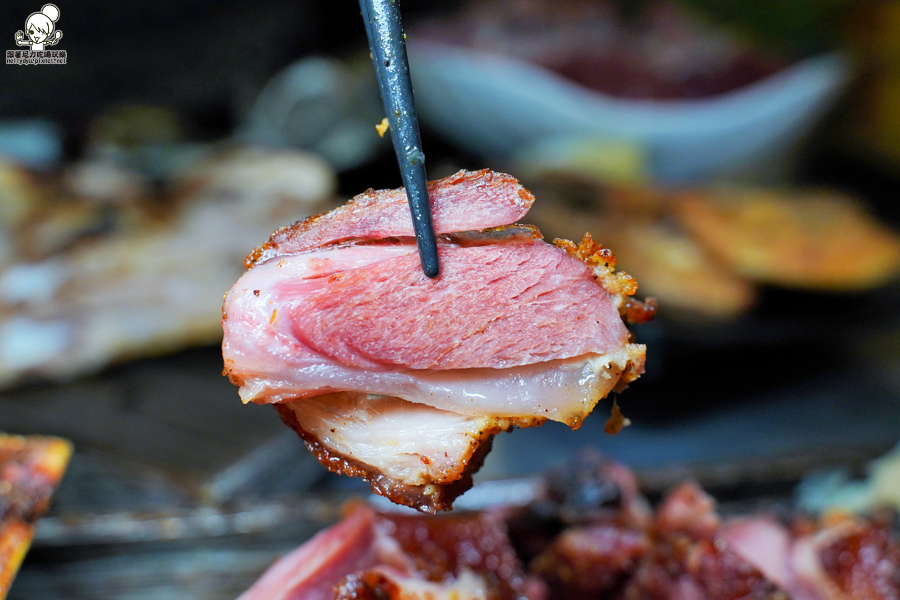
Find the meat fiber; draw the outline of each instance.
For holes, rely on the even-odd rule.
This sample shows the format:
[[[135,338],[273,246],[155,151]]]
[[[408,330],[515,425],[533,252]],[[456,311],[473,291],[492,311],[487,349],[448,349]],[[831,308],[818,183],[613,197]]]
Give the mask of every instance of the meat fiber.
[[[442,274],[434,280],[422,275],[403,189],[364,193],[337,210],[279,230],[247,259],[249,270],[227,294],[223,312],[225,369],[244,402],[275,403],[284,421],[296,430],[323,464],[334,471],[366,478],[379,494],[424,511],[450,509],[452,500],[471,485],[471,474],[480,466],[494,433],[556,420],[577,428],[601,398],[635,380],[643,370],[645,347],[631,342],[621,314],[645,317],[653,310],[629,298],[637,289],[633,278],[614,272],[615,256],[586,236],[580,245],[564,241],[548,245],[535,228],[511,224],[526,213],[534,198],[507,174],[462,172],[429,185]]]

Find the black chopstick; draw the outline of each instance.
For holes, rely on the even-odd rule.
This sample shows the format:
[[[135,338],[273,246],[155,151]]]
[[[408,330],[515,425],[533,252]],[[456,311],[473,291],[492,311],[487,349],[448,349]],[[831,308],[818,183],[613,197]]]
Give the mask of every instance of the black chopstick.
[[[436,241],[427,186],[427,182],[417,117],[415,110],[404,35],[400,18],[399,0],[359,0],[382,98],[391,132],[391,136],[410,206],[420,259],[425,274],[432,279],[440,274]]]

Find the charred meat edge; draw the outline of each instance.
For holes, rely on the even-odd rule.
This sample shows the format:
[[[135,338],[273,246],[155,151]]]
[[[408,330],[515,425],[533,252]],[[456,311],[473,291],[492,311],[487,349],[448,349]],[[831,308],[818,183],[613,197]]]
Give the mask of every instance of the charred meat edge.
[[[453,501],[473,486],[472,477],[481,467],[492,446],[493,436],[497,433],[510,430],[514,425],[504,428],[498,427],[482,431],[479,445],[474,449],[460,478],[452,482],[443,484],[435,483],[416,486],[402,483],[386,475],[372,466],[328,448],[314,435],[303,429],[290,406],[285,403],[278,403],[274,405],[284,423],[298,433],[310,452],[330,471],[339,474],[362,478],[370,484],[374,492],[387,498],[393,502],[414,508],[422,512],[433,514],[438,512],[451,510]]]

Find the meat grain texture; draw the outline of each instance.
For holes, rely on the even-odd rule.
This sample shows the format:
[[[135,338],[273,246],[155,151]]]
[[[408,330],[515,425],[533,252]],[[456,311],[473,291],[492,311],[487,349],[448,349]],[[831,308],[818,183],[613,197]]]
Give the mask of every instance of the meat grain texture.
[[[453,500],[471,486],[471,475],[480,466],[496,432],[557,420],[577,428],[601,398],[635,380],[643,371],[645,346],[632,343],[622,315],[640,320],[652,316],[654,308],[630,298],[638,287],[631,277],[615,271],[615,256],[586,235],[579,245],[565,240],[547,244],[534,227],[515,224],[529,209],[535,198],[510,176],[485,170],[459,173],[429,185],[441,267],[441,276],[430,280],[421,271],[404,190],[368,191],[333,211],[278,230],[246,259],[249,270],[226,295],[223,313],[225,370],[244,402],[275,405],[286,424],[296,430],[323,465],[334,471],[367,479],[376,491],[399,503],[428,512],[450,509]]]

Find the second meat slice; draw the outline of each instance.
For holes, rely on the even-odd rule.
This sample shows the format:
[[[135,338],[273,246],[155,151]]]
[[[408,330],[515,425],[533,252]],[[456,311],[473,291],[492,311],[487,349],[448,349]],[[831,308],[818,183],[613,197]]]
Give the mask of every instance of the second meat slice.
[[[616,257],[587,237],[579,244],[558,240],[548,245],[534,227],[513,224],[525,215],[535,198],[510,176],[485,170],[459,173],[429,185],[442,272],[436,279],[426,278],[420,267],[404,190],[364,192],[339,209],[279,230],[247,259],[249,270],[226,295],[223,317],[225,370],[245,402],[274,403],[284,421],[298,432],[323,465],[336,472],[366,478],[375,491],[397,502],[428,512],[450,509],[454,499],[468,489],[497,432],[556,420],[577,428],[599,400],[637,378],[643,370],[645,346],[633,343],[621,315],[641,320],[651,316],[652,309],[630,298],[638,287],[631,277],[614,271]]]

